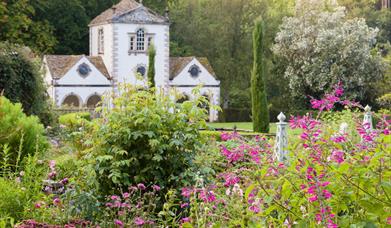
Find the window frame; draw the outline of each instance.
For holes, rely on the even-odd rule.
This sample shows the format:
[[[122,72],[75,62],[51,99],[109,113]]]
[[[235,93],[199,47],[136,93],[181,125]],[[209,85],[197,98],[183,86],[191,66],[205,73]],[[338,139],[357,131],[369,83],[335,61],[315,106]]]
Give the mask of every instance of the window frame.
[[[104,30],[103,28],[99,28],[98,31],[98,54],[104,54]]]

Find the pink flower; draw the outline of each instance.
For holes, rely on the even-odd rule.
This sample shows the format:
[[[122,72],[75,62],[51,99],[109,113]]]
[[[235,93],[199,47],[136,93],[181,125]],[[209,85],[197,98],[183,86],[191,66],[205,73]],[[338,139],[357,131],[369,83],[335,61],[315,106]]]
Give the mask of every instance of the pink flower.
[[[55,160],[51,160],[50,162],[49,160],[49,167],[52,171],[54,169],[56,164]]]
[[[323,190],[323,197],[326,199],[328,199],[332,197],[332,194],[327,190]]]
[[[115,224],[121,227],[123,227],[123,222],[117,219],[115,219],[114,222]]]
[[[65,179],[61,180],[61,183],[64,185],[68,184],[69,182],[68,178],[63,178]]]
[[[182,188],[182,193],[180,194],[186,198],[189,198],[191,196],[192,190],[193,189],[187,188]]]
[[[55,198],[53,201],[54,206],[55,205],[59,205],[60,203],[60,199],[59,198]]]
[[[202,190],[200,193],[200,199],[201,199],[205,202],[213,202],[217,199],[216,198],[213,191]]]
[[[181,219],[181,223],[188,223],[192,220],[188,217],[183,218]]]
[[[318,197],[316,195],[309,198],[310,203],[311,202],[314,202],[318,200]]]
[[[112,195],[110,198],[112,199],[110,200],[120,200],[120,197],[116,195]]]
[[[188,207],[190,205],[187,203],[183,203],[179,206],[182,208]]]
[[[391,225],[391,216],[387,218],[387,224]]]
[[[123,193],[123,198],[126,199],[130,197],[130,194],[128,192],[124,192],[126,193]]]
[[[224,186],[227,187],[235,185],[235,184],[240,182],[240,178],[233,174],[229,174],[225,175],[225,182]]]
[[[333,151],[330,157],[331,160],[339,164],[343,163],[344,161],[344,152],[342,151],[336,150],[334,151]]]
[[[137,185],[138,189],[143,190],[147,189],[146,188],[144,184],[140,183]]]
[[[134,222],[137,226],[141,226],[145,224],[145,222],[142,218],[138,217],[136,217],[134,221]]]
[[[259,206],[252,204],[254,205],[252,205],[248,208],[255,213],[257,214],[261,211],[260,210]]]
[[[37,203],[33,206],[38,209],[41,208],[41,204],[39,203]]]
[[[160,191],[161,187],[160,189],[160,186],[156,185],[153,185],[152,187],[154,191]]]

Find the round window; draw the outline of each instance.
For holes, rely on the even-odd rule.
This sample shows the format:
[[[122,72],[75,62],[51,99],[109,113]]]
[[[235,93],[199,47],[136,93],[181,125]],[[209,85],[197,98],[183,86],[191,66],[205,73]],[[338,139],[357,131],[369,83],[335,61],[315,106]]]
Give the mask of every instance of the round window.
[[[83,77],[87,77],[91,71],[91,69],[87,64],[83,63],[84,64],[79,65],[78,69],[78,73]]]
[[[197,77],[199,75],[200,71],[199,67],[197,65],[193,65],[189,70],[190,75],[193,77]]]
[[[143,66],[139,66],[137,69],[137,73],[138,73],[143,76],[145,76],[146,70],[147,69]]]

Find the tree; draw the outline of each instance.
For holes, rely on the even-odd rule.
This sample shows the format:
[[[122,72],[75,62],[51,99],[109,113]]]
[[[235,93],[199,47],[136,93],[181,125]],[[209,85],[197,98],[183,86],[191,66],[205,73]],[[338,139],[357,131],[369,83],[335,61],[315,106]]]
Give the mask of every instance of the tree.
[[[51,116],[49,110],[49,104],[43,80],[39,68],[40,64],[33,58],[33,55],[29,49],[25,47],[13,45],[6,43],[0,43],[0,93],[1,93],[10,100],[15,103],[19,101],[22,105],[24,112],[29,115],[33,114],[38,115],[45,124],[49,124]]]
[[[12,41],[13,43],[27,46],[33,49],[34,51],[42,53],[48,52],[52,50],[56,43],[56,39],[53,35],[53,29],[47,21],[32,20],[36,13],[34,8],[28,0],[21,0],[19,1],[8,1],[0,3],[0,41]]]
[[[255,26],[253,34],[253,67],[251,79],[252,106],[253,127],[254,131],[258,132],[269,133],[269,114],[265,86],[265,60],[264,55],[265,51],[264,30],[264,23],[262,20],[258,20],[255,22]]]
[[[372,51],[376,42],[376,35],[378,30],[367,26],[364,19],[354,18],[349,20],[346,16],[344,8],[334,4],[326,4],[327,1],[319,1],[315,4],[314,1],[304,0],[297,4],[297,11],[294,17],[285,18],[275,39],[276,44],[273,48],[274,53],[279,57],[285,59],[287,66],[284,75],[289,82],[290,89],[293,97],[304,99],[308,96],[318,97],[325,92],[329,92],[336,83],[343,82],[346,94],[353,98],[363,101],[368,97],[370,97],[371,83],[381,78],[384,69],[381,58],[377,52]],[[371,101],[365,101],[366,104]]]
[[[155,61],[156,51],[153,45],[152,44],[149,48],[148,52],[149,64],[148,68],[147,77],[151,87],[155,87]]]

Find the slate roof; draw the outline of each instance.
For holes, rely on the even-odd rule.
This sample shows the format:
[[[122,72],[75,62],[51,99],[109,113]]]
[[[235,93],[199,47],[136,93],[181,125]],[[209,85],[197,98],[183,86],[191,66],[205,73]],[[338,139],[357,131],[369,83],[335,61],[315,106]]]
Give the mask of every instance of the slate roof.
[[[47,64],[47,65],[52,76],[52,78],[57,80],[62,78],[82,57],[86,57],[106,78],[110,80],[111,78],[105,65],[102,58],[99,56],[95,56],[73,55],[46,55],[45,57]]]
[[[170,57],[170,80],[172,80],[177,76],[178,76],[180,72],[182,72],[185,67],[194,59],[197,59],[207,70],[212,76],[216,78],[215,72],[210,64],[209,60],[205,57],[197,57],[191,56],[193,57]]]
[[[119,3],[108,9],[99,15],[90,22],[89,26],[104,24],[115,22],[120,23],[139,23],[160,24],[165,24],[170,22],[167,18],[160,15],[139,3],[134,0],[121,0]]]

